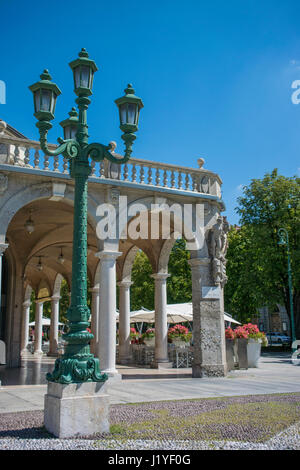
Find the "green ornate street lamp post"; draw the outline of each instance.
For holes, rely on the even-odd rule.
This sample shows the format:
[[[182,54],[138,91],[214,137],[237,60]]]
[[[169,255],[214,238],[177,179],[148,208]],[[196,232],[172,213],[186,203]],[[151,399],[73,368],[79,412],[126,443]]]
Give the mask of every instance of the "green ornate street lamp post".
[[[47,374],[47,380],[64,384],[87,382],[102,382],[107,379],[107,375],[100,372],[99,360],[90,353],[89,343],[93,337],[87,330],[90,313],[87,303],[87,200],[88,178],[91,173],[90,158],[97,162],[107,159],[114,163],[121,164],[128,161],[132,152],[132,146],[138,126],[139,113],[143,105],[142,100],[134,95],[134,90],[130,84],[126,89],[125,96],[116,100],[120,115],[120,128],[123,132],[122,138],[125,143],[125,154],[122,159],[116,158],[110,153],[111,147],[98,143],[88,143],[87,109],[91,101],[89,97],[92,93],[93,76],[97,69],[95,62],[90,59],[86,50],[82,48],[78,58],[69,64],[73,71],[76,100],[78,106],[79,116],[74,107],[69,114],[69,118],[61,122],[64,132],[64,139],[58,138],[59,145],[56,150],[49,150],[47,143],[47,133],[52,127],[51,120],[53,120],[57,96],[62,93],[56,85],[52,82],[49,73],[46,69],[41,76],[41,80],[29,87],[34,96],[35,116],[38,120],[37,125],[40,135],[41,148],[46,155],[56,156],[61,154],[70,161],[70,174],[75,183],[72,271],[72,287],[71,302],[67,315],[69,326],[69,332],[63,336],[67,344],[64,355],[56,360],[54,370],[51,374]]]
[[[292,341],[292,345],[296,339],[295,328],[294,318],[293,301],[293,297],[292,276],[291,263],[290,258],[290,254],[289,239],[287,230],[284,228],[280,228],[278,231],[279,240],[278,245],[285,246],[287,247],[287,251],[288,273],[288,279],[289,291],[290,309],[291,323]]]

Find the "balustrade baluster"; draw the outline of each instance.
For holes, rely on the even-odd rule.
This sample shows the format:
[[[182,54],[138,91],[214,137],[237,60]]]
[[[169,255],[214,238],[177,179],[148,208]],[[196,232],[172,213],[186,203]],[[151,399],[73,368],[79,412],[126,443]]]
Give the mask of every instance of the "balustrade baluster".
[[[91,166],[91,177],[94,177],[96,172],[96,167],[95,169],[96,163],[94,160],[91,160],[90,164]]]
[[[19,154],[20,156],[19,146],[17,145],[15,145],[14,156],[14,165],[19,165],[20,161],[19,163]]]
[[[144,166],[142,165],[140,165],[140,183],[142,183],[143,185],[144,181]]]
[[[175,174],[173,169],[171,172],[171,188],[175,188]]]
[[[132,182],[136,182],[136,176],[137,172],[136,165],[134,162],[132,165]]]
[[[156,186],[159,186],[160,182],[160,172],[158,167],[156,170],[156,179],[155,177]]]
[[[63,173],[68,173],[68,159],[64,157],[63,160]]]
[[[40,160],[39,150],[37,149],[35,150],[34,159],[34,167],[35,169],[39,169],[39,158]]]
[[[59,156],[57,155],[58,156],[54,156],[54,170],[55,172],[59,172]]]
[[[27,147],[26,146],[25,152],[25,156],[24,160],[25,164],[26,167],[30,167],[31,166],[29,162],[30,162],[30,149]]]
[[[105,178],[105,164],[103,160],[100,163],[100,178]]]
[[[163,186],[166,187],[167,187],[167,180],[168,174],[167,176],[167,171],[165,168],[163,175]]]
[[[152,168],[150,167],[148,167],[148,184],[152,184]]]
[[[178,178],[178,189],[180,189],[181,191],[182,187],[182,173],[183,172],[179,171]]]
[[[44,170],[48,170],[49,168],[49,156],[47,155],[42,156],[44,157]]]
[[[192,174],[192,183],[194,193],[196,190],[197,192],[197,178],[195,174]]]
[[[124,181],[127,181],[128,179],[128,165],[126,162],[124,165],[124,172],[123,177],[124,175]]]
[[[189,175],[190,174],[186,173],[185,180],[185,189],[188,190],[189,190],[189,186],[190,182],[189,179]]]

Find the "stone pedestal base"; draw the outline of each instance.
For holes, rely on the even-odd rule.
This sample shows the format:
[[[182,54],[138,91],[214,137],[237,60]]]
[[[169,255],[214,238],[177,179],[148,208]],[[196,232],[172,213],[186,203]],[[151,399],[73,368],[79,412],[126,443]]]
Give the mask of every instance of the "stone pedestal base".
[[[159,369],[169,369],[173,367],[173,363],[171,362],[154,362],[150,364],[151,369],[152,368]]]
[[[227,374],[227,366],[223,364],[218,365],[214,364],[209,365],[209,364],[204,365],[193,364],[192,372],[192,376],[193,378],[214,377],[225,377]]]
[[[73,437],[77,435],[91,435],[100,432],[109,432],[109,396],[103,392],[103,383],[99,382],[88,382],[77,384],[71,384],[67,385],[53,382],[48,382],[48,389],[45,398],[44,421],[45,428],[51,433],[60,438],[64,438]]]

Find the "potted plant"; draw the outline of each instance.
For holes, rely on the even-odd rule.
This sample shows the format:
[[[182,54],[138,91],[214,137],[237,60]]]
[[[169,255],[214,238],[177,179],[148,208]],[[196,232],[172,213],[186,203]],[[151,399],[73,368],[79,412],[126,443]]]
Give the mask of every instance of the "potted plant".
[[[249,365],[248,364],[247,346],[248,340],[248,332],[242,327],[244,326],[238,326],[234,331],[235,340],[234,349],[235,356],[237,359],[238,364],[239,368],[243,368],[247,369]]]
[[[144,334],[142,335],[143,343],[148,346],[154,346],[155,344],[155,329],[153,328],[148,328]]]
[[[139,334],[134,327],[131,327],[130,330],[130,334],[131,344],[138,344],[139,340]]]
[[[229,327],[225,329],[226,347],[226,359],[228,371],[233,370],[234,368],[234,344],[235,336],[234,332],[231,327]]]
[[[171,341],[175,346],[184,347],[190,344],[190,340],[192,336],[192,335],[186,327],[182,325],[178,324],[173,327],[169,328],[168,333],[168,340],[172,340]]]
[[[268,341],[264,333],[259,331],[257,325],[250,323],[243,325],[243,329],[248,333],[247,352],[248,358],[248,363],[249,367],[258,367],[258,363],[260,358],[261,352],[261,346],[267,346]]]

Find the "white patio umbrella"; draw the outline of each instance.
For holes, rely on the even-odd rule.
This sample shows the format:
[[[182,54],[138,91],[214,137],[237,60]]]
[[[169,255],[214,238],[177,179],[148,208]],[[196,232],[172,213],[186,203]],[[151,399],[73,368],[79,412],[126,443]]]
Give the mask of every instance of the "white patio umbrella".
[[[42,318],[42,326],[50,326],[51,322],[52,321],[48,318]],[[29,326],[35,326],[35,321],[29,323]],[[58,325],[64,325],[64,323],[58,322]]]

